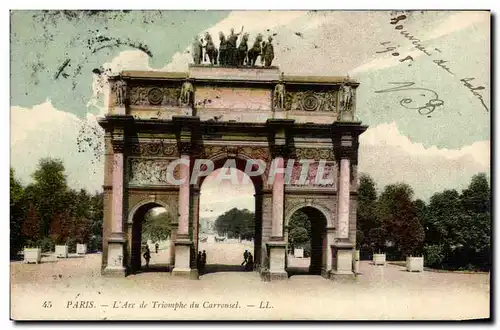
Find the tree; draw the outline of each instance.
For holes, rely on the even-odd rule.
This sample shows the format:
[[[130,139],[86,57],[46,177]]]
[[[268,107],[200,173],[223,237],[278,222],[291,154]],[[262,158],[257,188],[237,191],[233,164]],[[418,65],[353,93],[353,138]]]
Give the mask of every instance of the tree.
[[[382,229],[386,234],[386,241],[393,244],[395,249],[394,254],[394,258],[399,258],[420,253],[424,239],[424,232],[421,224],[417,216],[417,211],[412,200],[413,192],[410,186],[403,183],[387,185],[377,201],[376,210],[377,217]]]
[[[172,219],[171,215],[167,212],[163,212],[155,215],[150,211],[145,215],[144,221],[142,225],[142,229],[144,240],[148,240],[157,241],[166,240],[170,236],[171,230],[171,223]]]
[[[236,208],[233,208],[218,217],[215,222],[215,229],[218,235],[226,235],[230,238],[250,239],[254,239],[255,234],[254,231],[255,222],[253,213],[246,209],[241,210]]]
[[[375,182],[369,175],[361,173],[360,178],[360,183],[358,189],[357,220],[357,236],[356,241],[359,248],[364,246],[369,247],[375,244],[375,241],[379,241],[380,232],[372,230],[376,228],[377,224],[375,210],[377,198]],[[370,235],[371,230],[373,234]]]
[[[36,242],[41,238],[40,234],[41,220],[37,214],[36,209],[33,205],[29,205],[26,214],[25,219],[22,225],[21,229],[21,233],[25,241],[31,246],[36,245]]]
[[[36,202],[37,212],[41,220],[41,237],[49,236],[50,224],[54,215],[68,208],[66,196],[67,187],[64,165],[60,159],[43,158],[39,162],[37,169],[33,174],[34,184],[33,184]]]
[[[291,216],[288,224],[290,232],[295,228],[304,228],[306,231],[308,238],[311,238],[312,234],[311,226],[311,222],[308,217],[306,213],[301,210],[296,210],[298,211],[294,212],[292,216]]]
[[[10,168],[10,257],[15,258],[23,246],[23,239],[21,231],[22,227],[23,217],[24,219],[23,211],[23,207],[22,203],[24,194],[24,190],[22,186],[19,181],[15,177],[15,173],[13,169],[14,168]]]

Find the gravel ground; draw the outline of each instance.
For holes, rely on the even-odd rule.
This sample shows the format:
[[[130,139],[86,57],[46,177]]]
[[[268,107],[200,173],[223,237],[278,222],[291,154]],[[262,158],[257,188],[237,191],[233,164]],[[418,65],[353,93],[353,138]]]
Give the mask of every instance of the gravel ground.
[[[207,250],[207,272],[198,281],[172,277],[163,267],[168,259],[168,250],[160,250],[158,254],[152,253],[151,270],[123,278],[105,278],[100,275],[101,254],[89,254],[83,257],[72,256],[66,260],[44,257],[40,265],[11,262],[11,318],[19,320],[177,320],[268,320],[272,319],[283,320],[428,320],[488,318],[490,314],[490,285],[489,274],[468,274],[425,272],[421,273],[409,273],[402,267],[396,265],[376,266],[364,261],[360,265],[361,274],[353,281],[331,281],[318,276],[296,275],[285,281],[263,282],[256,272],[241,272],[242,255],[245,249],[253,250],[250,243],[202,243],[199,248]],[[290,259],[290,265],[298,267],[308,263],[308,259]]]

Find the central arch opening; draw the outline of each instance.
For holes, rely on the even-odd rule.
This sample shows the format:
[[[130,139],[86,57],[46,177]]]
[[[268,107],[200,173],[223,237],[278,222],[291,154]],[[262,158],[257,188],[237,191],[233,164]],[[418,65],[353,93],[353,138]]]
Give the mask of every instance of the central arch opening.
[[[311,206],[305,206],[295,211],[290,217],[288,224],[288,265],[287,270],[290,276],[295,275],[321,275],[322,269],[326,264],[327,233],[326,228],[327,220],[324,214],[316,208]]]
[[[261,199],[259,194],[261,187],[260,177],[250,177],[241,170],[245,168],[246,161],[236,160],[236,167],[224,167],[224,162],[220,161],[215,163],[216,170],[201,181],[200,192],[198,249],[197,253],[202,260],[201,265],[197,260],[198,269],[201,276],[212,273],[223,272],[250,272],[256,269],[260,261],[261,221]]]

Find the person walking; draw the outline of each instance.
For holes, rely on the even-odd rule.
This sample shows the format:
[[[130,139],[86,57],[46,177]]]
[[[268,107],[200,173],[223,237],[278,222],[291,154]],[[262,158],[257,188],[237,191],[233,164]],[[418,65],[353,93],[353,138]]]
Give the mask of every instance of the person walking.
[[[250,252],[248,253],[247,262],[245,266],[245,270],[248,271],[253,271],[254,266],[253,257],[251,253]]]
[[[158,242],[156,242],[155,247],[155,252],[157,255],[159,247],[159,246]]]
[[[146,261],[146,268],[149,268],[149,263],[151,258],[150,249],[149,251],[149,246],[146,245],[146,250],[143,255],[143,256]]]
[[[245,250],[244,255],[243,253],[244,259],[244,260],[241,265],[243,266],[244,265],[247,263],[249,253],[248,250]]]

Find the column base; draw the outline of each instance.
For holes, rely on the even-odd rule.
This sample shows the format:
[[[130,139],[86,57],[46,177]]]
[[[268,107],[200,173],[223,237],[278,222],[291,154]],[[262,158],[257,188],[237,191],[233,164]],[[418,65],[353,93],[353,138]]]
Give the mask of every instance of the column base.
[[[354,275],[353,270],[353,258],[354,254],[353,245],[349,242],[338,242],[331,245],[332,255],[335,256],[335,260],[333,260],[333,265],[331,273],[333,275]]]
[[[275,241],[273,240],[267,243],[267,248],[269,255],[269,270],[267,270],[268,275],[266,275],[266,279],[271,280],[277,280],[288,279],[288,274],[285,269],[286,263],[286,242],[282,241]]]
[[[344,283],[351,283],[356,281],[357,280],[357,276],[351,271],[350,273],[348,272],[340,272],[342,273],[335,272],[331,272],[329,277],[332,281]]]
[[[178,234],[178,238],[175,242],[175,264],[171,274],[174,276],[183,277],[193,279],[198,279],[198,270],[192,269],[190,265],[191,247],[193,243],[190,239],[183,238],[179,238]]]
[[[177,277],[185,278],[189,279],[198,280],[199,278],[199,274],[197,269],[183,268],[179,268],[177,267],[172,270],[171,275]]]
[[[117,267],[109,266],[104,269],[101,274],[106,277],[126,277],[127,273],[125,267]]]
[[[125,241],[123,233],[114,232],[108,237],[107,256],[107,264],[103,271],[102,270],[102,275],[106,276],[115,277],[125,277],[127,273],[126,269],[124,266],[124,245]]]
[[[260,273],[261,280],[267,282],[272,281],[287,280],[288,278],[288,274],[286,271],[278,272],[272,272],[268,270],[261,270]]]

